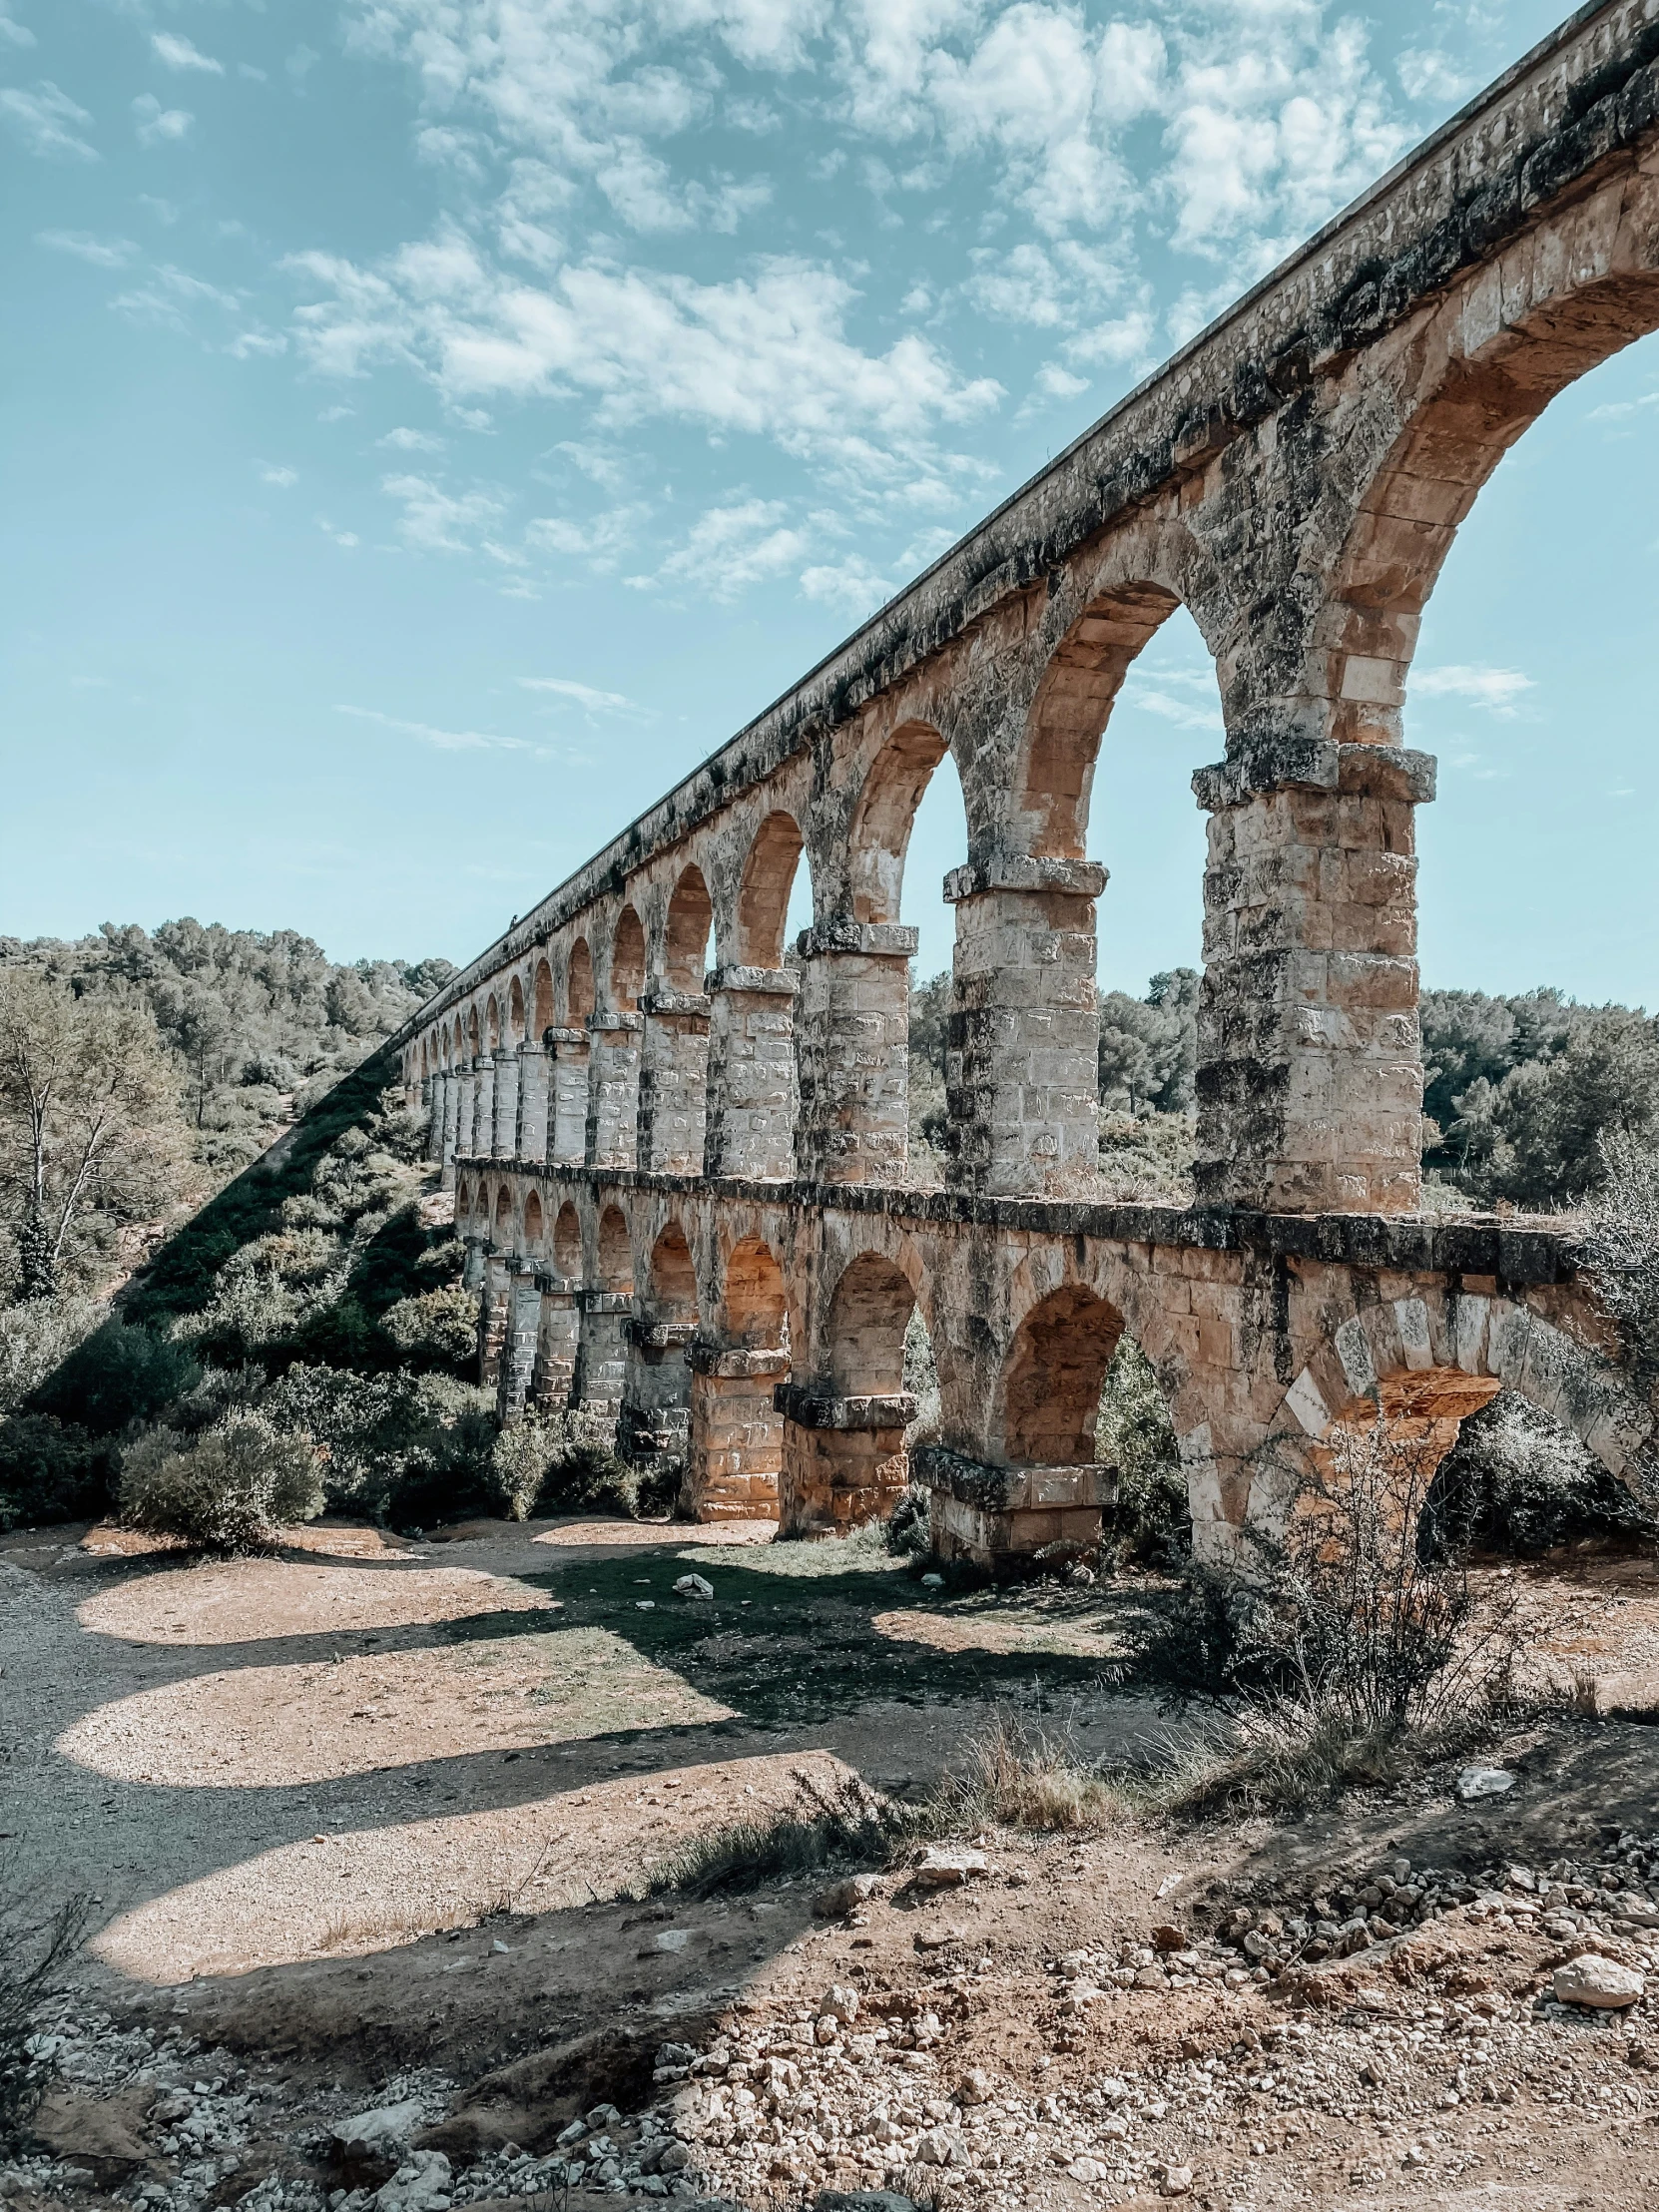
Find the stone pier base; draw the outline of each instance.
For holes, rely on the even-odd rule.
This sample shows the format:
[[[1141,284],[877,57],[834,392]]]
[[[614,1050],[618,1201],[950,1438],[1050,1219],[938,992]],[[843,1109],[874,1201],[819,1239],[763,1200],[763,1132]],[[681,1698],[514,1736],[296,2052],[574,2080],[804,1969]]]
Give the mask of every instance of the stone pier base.
[[[909,1481],[903,1431],[915,1414],[915,1399],[906,1393],[879,1396],[831,1395],[785,1383],[775,1392],[775,1402],[784,1419],[779,1509],[781,1536],[843,1535],[870,1521],[886,1518]]]
[[[692,1344],[687,1355],[692,1374],[688,1470],[678,1509],[685,1517],[704,1522],[738,1519],[778,1519],[784,1421],[774,1403],[774,1384],[789,1369],[789,1354],[781,1351],[734,1349]]]
[[[1103,1464],[994,1467],[933,1444],[916,1453],[917,1474],[931,1491],[930,1546],[939,1558],[965,1560],[1003,1576],[1096,1551],[1102,1538],[1102,1510],[1115,1493],[1116,1468]]]

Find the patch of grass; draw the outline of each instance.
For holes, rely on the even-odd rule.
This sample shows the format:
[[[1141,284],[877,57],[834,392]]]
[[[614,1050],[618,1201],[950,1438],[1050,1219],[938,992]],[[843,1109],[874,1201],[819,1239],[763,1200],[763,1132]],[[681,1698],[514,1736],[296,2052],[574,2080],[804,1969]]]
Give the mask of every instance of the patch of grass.
[[[1123,1815],[1127,1808],[1126,1792],[1089,1765],[1063,1730],[1057,1732],[1007,1708],[999,1708],[968,1744],[964,1763],[946,1773],[930,1800],[932,1819],[942,1828],[958,1832],[994,1826],[1036,1832],[1098,1831]]]
[[[739,1823],[690,1838],[648,1873],[643,1895],[675,1894],[696,1899],[743,1894],[772,1884],[838,1872],[884,1869],[918,1834],[921,1821],[915,1812],[876,1795],[850,1776],[831,1790],[797,1772],[793,1806],[771,1818]]]

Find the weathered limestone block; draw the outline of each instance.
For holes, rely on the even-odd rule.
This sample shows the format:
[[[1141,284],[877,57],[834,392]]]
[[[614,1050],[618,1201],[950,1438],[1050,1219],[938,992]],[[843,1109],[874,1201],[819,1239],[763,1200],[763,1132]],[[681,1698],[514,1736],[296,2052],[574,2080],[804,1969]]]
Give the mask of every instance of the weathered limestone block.
[[[799,986],[789,971],[732,966],[712,971],[708,979],[712,1006],[705,1174],[768,1180],[794,1177],[797,1098],[795,1046],[795,1003]]]
[[[579,1333],[576,1283],[544,1271],[538,1277],[540,1291],[539,1318],[532,1391],[537,1410],[562,1413],[570,1406],[576,1373]]]
[[[649,1465],[668,1457],[684,1457],[689,1446],[691,1376],[684,1353],[696,1333],[695,1321],[633,1319],[627,1325],[627,1361],[618,1436],[621,1454],[635,1464]]]
[[[455,1164],[461,1106],[461,1078],[457,1071],[445,1071],[442,1081],[441,1189],[454,1191],[456,1181]]]
[[[494,1135],[495,1066],[494,1055],[478,1056],[474,1063],[476,1074],[472,1131],[468,1150],[473,1157],[488,1157],[492,1154]]]
[[[784,1425],[774,1401],[774,1383],[790,1370],[786,1351],[725,1348],[695,1339],[684,1354],[691,1372],[690,1444],[686,1475],[677,1510],[685,1517],[704,1522],[737,1519],[777,1519]]]
[[[475,1122],[478,1079],[476,1061],[463,1067],[456,1075],[456,1112],[455,1155],[459,1158],[475,1157]]]
[[[515,1156],[518,1116],[520,1062],[516,1050],[504,1048],[496,1055],[493,1127],[490,1148],[494,1157],[509,1159]]]
[[[538,1040],[530,1040],[520,1047],[516,1130],[514,1137],[514,1155],[524,1161],[533,1163],[547,1160],[549,1144],[549,1064],[545,1045]]]
[[[428,1162],[441,1163],[444,1156],[444,1100],[446,1080],[442,1072],[431,1075],[422,1086],[423,1102],[426,1118],[426,1127],[423,1154]]]
[[[635,1012],[590,1014],[588,1021],[591,1045],[586,1153],[587,1163],[595,1167],[631,1168],[636,1164],[640,1071],[640,1040],[644,1017]]]
[[[780,1533],[789,1537],[842,1534],[869,1521],[887,1517],[909,1480],[904,1433],[917,1408],[910,1393],[847,1395],[785,1382],[775,1390],[775,1404],[784,1417],[779,1505]]]
[[[1098,1019],[1095,973],[1094,901],[1106,881],[1104,868],[1087,861],[998,857],[952,871],[945,879],[944,897],[956,907],[953,1004],[947,1044],[946,1085],[953,1181],[994,1195],[1064,1194],[1080,1174],[1091,1175],[1099,1168]]]
[[[707,996],[655,988],[641,997],[641,1008],[645,1021],[641,1060],[638,1119],[638,1165],[653,1172],[689,1175],[702,1174],[706,1142],[708,1074],[712,1004]]]
[[[584,1290],[578,1294],[579,1328],[577,1357],[571,1396],[573,1430],[580,1439],[614,1449],[627,1369],[626,1327],[633,1308],[630,1294]]]
[[[800,1161],[802,1174],[830,1184],[902,1181],[908,1146],[908,963],[916,950],[920,932],[899,924],[844,921],[804,932],[799,944],[806,961],[800,1019]]]
[[[486,1251],[480,1313],[479,1346],[479,1382],[486,1387],[499,1385],[510,1323],[511,1255],[490,1249]]]
[[[1433,793],[1432,762],[1394,746],[1328,744],[1305,747],[1291,760],[1270,758],[1198,772],[1194,790],[1212,813],[1205,889],[1205,977],[1199,1016],[1197,1181],[1200,1200],[1294,1211],[1412,1212],[1419,1202],[1422,1069],[1416,1006],[1414,805]],[[1292,771],[1303,780],[1261,788],[1260,779]]]
[[[933,1550],[942,1558],[963,1558],[996,1571],[1016,1571],[1039,1560],[1094,1550],[1102,1537],[1102,1510],[1115,1493],[1116,1468],[1100,1463],[1058,1466],[996,1467],[966,1457],[938,1445],[928,1445],[915,1453],[916,1474],[931,1490],[930,1533]]]
[[[534,1382],[541,1316],[541,1293],[534,1264],[523,1258],[509,1262],[506,1299],[505,1340],[499,1367],[497,1416],[502,1425],[510,1425],[522,1418]]]
[[[546,1040],[552,1057],[550,1124],[550,1159],[559,1164],[580,1165],[586,1156],[589,1097],[590,1042],[585,1029],[549,1029]]]

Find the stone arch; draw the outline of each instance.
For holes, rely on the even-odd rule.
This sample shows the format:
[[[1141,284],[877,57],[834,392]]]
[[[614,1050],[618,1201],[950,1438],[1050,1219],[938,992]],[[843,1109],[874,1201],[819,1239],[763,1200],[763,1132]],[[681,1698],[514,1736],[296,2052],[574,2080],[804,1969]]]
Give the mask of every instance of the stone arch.
[[[515,974],[511,979],[507,1019],[508,1041],[515,1042],[522,1041],[525,1035],[525,1003],[521,979]]]
[[[554,1223],[552,1243],[553,1266],[558,1275],[568,1281],[579,1281],[583,1275],[582,1253],[583,1243],[581,1221],[574,1203],[567,1199],[560,1207]]]
[[[555,1024],[555,1005],[552,972],[548,959],[542,956],[536,964],[533,989],[533,1038],[537,1041],[542,1039],[547,1029]]]
[[[902,1270],[881,1253],[866,1251],[858,1253],[840,1274],[829,1303],[823,1346],[830,1383],[837,1396],[890,1396],[902,1390],[905,1334],[918,1302],[911,1284]]]
[[[513,1209],[511,1187],[504,1179],[497,1189],[493,1217],[493,1241],[499,1250],[509,1249],[513,1240]]]
[[[1312,1448],[1327,1442],[1335,1429],[1377,1419],[1429,1436],[1443,1454],[1462,1419],[1503,1389],[1512,1390],[1576,1436],[1618,1480],[1639,1491],[1659,1477],[1659,1416],[1583,1344],[1519,1301],[1433,1287],[1421,1295],[1355,1304],[1288,1386],[1268,1430],[1263,1469],[1252,1485],[1247,1517],[1255,1524],[1271,1524],[1284,1513]]]
[[[1500,460],[1559,393],[1611,355],[1659,328],[1659,272],[1639,268],[1608,274],[1609,259],[1643,254],[1634,223],[1610,249],[1593,200],[1518,243],[1442,307],[1418,342],[1418,387],[1402,397],[1403,425],[1371,473],[1336,563],[1331,621],[1318,643],[1314,686],[1328,685],[1334,701],[1333,737],[1392,743],[1400,737],[1403,690],[1421,616],[1459,526]]]
[[[744,966],[775,970],[783,967],[787,916],[792,888],[803,849],[802,831],[794,817],[781,809],[767,815],[755,834],[746,860],[739,894],[737,918],[737,964]]]
[[[473,1208],[473,1191],[469,1180],[463,1177],[458,1180],[456,1192],[455,1217],[457,1228],[469,1222]]]
[[[1034,854],[1080,859],[1085,857],[1092,782],[1100,746],[1115,700],[1133,661],[1182,601],[1178,592],[1158,582],[1123,583],[1090,598],[1051,653],[1038,683],[1016,769],[1014,804]]]
[[[933,774],[948,749],[944,737],[928,723],[912,720],[900,724],[886,739],[867,772],[854,811],[849,835],[849,874],[853,919],[867,924],[898,921],[904,864],[916,811]]]
[[[1084,1283],[1062,1283],[1028,1310],[1014,1335],[997,1383],[993,1412],[993,1433],[999,1456],[1012,1465],[1083,1465],[1094,1461],[1096,1422],[1105,1376],[1125,1327],[1123,1314]]]
[[[632,1294],[634,1273],[631,1241],[627,1219],[620,1208],[611,1204],[603,1210],[598,1223],[596,1246],[596,1279],[594,1287],[603,1292],[618,1295]]]
[[[498,1050],[502,1042],[500,1008],[494,991],[489,994],[486,1006],[484,1033],[487,1041],[485,1048],[491,1055]]]
[[[612,1011],[635,1012],[645,979],[646,945],[644,929],[636,909],[629,903],[620,913],[612,939],[610,961],[610,997]]]
[[[769,1244],[754,1234],[739,1241],[728,1256],[725,1270],[724,1301],[728,1327],[734,1341],[745,1348],[776,1350],[784,1347],[788,1334],[788,1296],[783,1272]]]
[[[569,1024],[574,1027],[581,1027],[595,1010],[594,968],[591,948],[586,936],[577,938],[571,949],[566,978],[567,1015]]]
[[[685,1230],[678,1220],[669,1220],[658,1236],[651,1250],[648,1275],[651,1306],[657,1319],[696,1321],[698,1314],[697,1272]]]
[[[475,1002],[469,1007],[467,1019],[467,1040],[471,1056],[475,1058],[480,1054],[480,1034],[478,1008]]]
[[[427,1080],[429,1072],[427,1040],[424,1036],[420,1039],[418,1061],[418,1079],[423,1083]]]
[[[680,875],[670,900],[666,923],[664,949],[665,982],[674,990],[695,995],[703,991],[708,943],[713,919],[713,904],[703,872],[696,864],[688,864]]]
[[[539,1193],[533,1187],[525,1197],[523,1217],[523,1243],[526,1253],[538,1253],[542,1245],[545,1229],[545,1214]]]

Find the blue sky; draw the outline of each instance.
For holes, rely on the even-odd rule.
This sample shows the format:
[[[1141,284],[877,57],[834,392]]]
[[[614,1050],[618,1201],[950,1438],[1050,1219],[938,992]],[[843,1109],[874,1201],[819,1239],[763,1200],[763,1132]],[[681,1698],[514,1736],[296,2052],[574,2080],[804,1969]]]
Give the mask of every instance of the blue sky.
[[[1551,25],[1553,9],[1519,1],[1345,13],[1304,0],[1180,0],[1164,8],[997,0],[8,0],[0,8],[0,115],[7,319],[0,335],[5,862],[0,929],[26,934],[177,915],[309,930],[333,954],[469,955],[789,683],[1213,313]],[[1483,492],[1431,603],[1410,700],[1410,738],[1441,756],[1441,799],[1421,815],[1424,978],[1655,1002],[1652,609],[1659,572],[1659,358],[1650,339],[1562,397]],[[1222,747],[1213,683],[1187,618],[1176,617],[1136,667],[1106,739],[1091,845],[1114,873],[1100,911],[1103,979],[1126,988],[1197,952],[1202,829],[1186,779]],[[906,885],[928,970],[948,961],[949,921],[936,889],[962,838],[947,767],[923,805]]]

